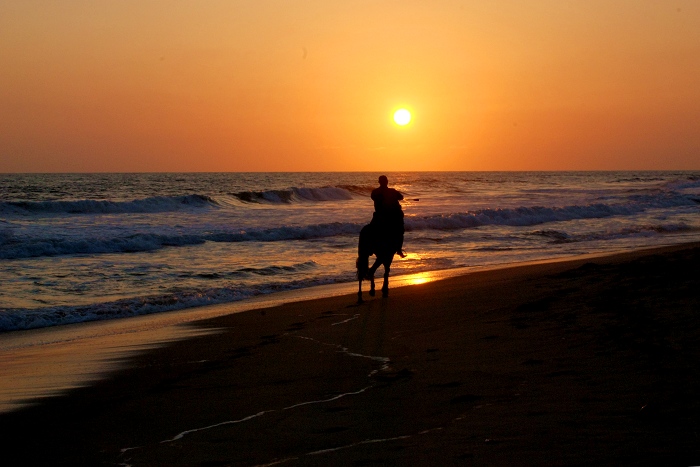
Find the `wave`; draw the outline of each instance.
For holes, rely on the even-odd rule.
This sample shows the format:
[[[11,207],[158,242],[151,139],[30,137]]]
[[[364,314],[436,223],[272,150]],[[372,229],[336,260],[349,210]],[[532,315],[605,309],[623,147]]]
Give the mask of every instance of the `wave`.
[[[369,196],[376,187],[376,185],[340,185],[339,187],[352,193],[364,196]]]
[[[10,201],[0,202],[0,214],[11,215],[50,214],[108,214],[131,213],[150,213],[174,211],[191,208],[197,208],[217,206],[217,202],[206,195],[192,194],[179,196],[162,196],[126,201],[92,200],[58,201]]]
[[[178,310],[200,306],[234,302],[259,295],[320,285],[350,281],[352,276],[344,277],[302,280],[247,287],[223,287],[183,291],[170,294],[131,298],[80,306],[57,306],[34,309],[0,308],[0,332],[33,329],[51,326],[129,317]]]
[[[551,239],[551,243],[556,244],[606,240],[636,236],[646,236],[667,233],[672,233],[697,230],[686,224],[680,223],[678,224],[667,224],[638,226],[597,233],[577,234],[569,234],[565,232],[551,229],[539,230],[530,232],[530,235],[542,236]]]
[[[675,180],[667,182],[663,185],[664,188],[670,190],[689,190],[696,189],[700,188],[700,178],[692,176],[683,179]]]
[[[208,273],[197,273],[185,272],[179,275],[180,278],[190,278],[194,277],[200,279],[212,279],[210,280],[239,278],[252,275],[265,276],[270,276],[311,270],[318,267],[318,263],[312,260],[306,262],[294,264],[290,266],[277,266],[275,265],[257,268],[251,267],[240,268],[233,271]]]
[[[179,234],[138,233],[130,235],[110,238],[96,237],[75,238],[71,237],[28,237],[14,236],[9,229],[0,230],[0,259],[11,259],[78,254],[126,253],[158,250],[162,248],[203,244],[207,241],[229,243],[252,241],[263,242],[317,239],[346,235],[357,235],[364,224],[347,222],[334,222],[320,224],[212,232],[198,232]],[[621,204],[605,204],[577,205],[562,207],[522,207],[511,209],[485,209],[472,212],[405,218],[406,231],[441,230],[456,230],[491,225],[518,226],[530,226],[571,220],[603,218],[636,214],[651,208],[664,207],[697,206],[699,200],[684,196],[655,196],[642,195],[633,197],[633,202]]]
[[[350,190],[343,187],[327,186],[326,187],[314,188],[292,187],[285,190],[249,191],[245,191],[234,193],[230,194],[243,202],[250,203],[289,204],[295,202],[314,202],[335,201],[352,200],[353,196]]]
[[[415,217],[408,217],[405,222],[407,231],[432,229],[441,230],[452,230],[477,227],[485,225],[526,226],[542,224],[550,222],[568,221],[579,219],[589,219],[636,214],[654,208],[665,208],[697,205],[700,201],[692,197],[673,195],[638,195],[630,198],[631,202],[618,204],[606,204],[576,205],[561,207],[523,207],[508,209],[486,209],[472,212],[430,216],[421,218]]]
[[[0,246],[1,246],[12,241],[13,237],[13,232],[10,228],[4,227],[6,228],[0,228]]]
[[[142,233],[110,238],[87,238],[79,239],[58,237],[54,238],[23,238],[12,236],[0,237],[0,259],[11,259],[78,254],[90,254],[123,253],[152,251],[167,247],[186,246],[202,244],[208,241],[230,243],[250,241],[268,242],[272,241],[303,240],[349,234],[358,235],[362,225],[354,223],[333,223],[304,226],[287,226],[265,229],[253,229],[245,231],[172,235]]]

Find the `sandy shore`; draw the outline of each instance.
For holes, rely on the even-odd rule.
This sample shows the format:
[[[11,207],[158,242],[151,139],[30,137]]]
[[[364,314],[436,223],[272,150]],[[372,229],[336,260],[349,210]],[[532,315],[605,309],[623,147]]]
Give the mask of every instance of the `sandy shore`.
[[[19,460],[16,465],[425,465],[693,465],[700,461],[700,248],[695,244],[597,258],[484,271],[434,282],[392,289],[389,299],[374,298],[358,306],[353,295],[299,302],[196,322],[201,331],[217,329],[132,356],[123,369],[91,385],[0,416],[4,459]]]

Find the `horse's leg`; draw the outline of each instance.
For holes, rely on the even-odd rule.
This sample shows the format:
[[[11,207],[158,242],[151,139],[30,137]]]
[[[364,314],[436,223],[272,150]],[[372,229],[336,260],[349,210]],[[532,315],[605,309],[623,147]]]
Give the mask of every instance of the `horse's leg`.
[[[373,278],[376,271],[380,265],[382,263],[381,262],[378,256],[374,263],[369,269],[367,274],[369,278]]]
[[[389,293],[389,281],[390,269],[394,256],[393,251],[384,261],[384,280],[382,288],[382,293],[383,297],[387,297]]]
[[[361,277],[358,281],[359,285],[358,290],[358,303],[362,303],[363,302],[362,295],[362,280]]]
[[[375,281],[373,275],[370,279],[370,286],[369,295],[373,297],[374,297],[376,293],[375,290]]]

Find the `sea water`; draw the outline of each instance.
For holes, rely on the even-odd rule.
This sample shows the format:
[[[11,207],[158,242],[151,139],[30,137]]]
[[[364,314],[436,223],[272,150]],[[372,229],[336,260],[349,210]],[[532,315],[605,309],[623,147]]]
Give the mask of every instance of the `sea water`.
[[[358,233],[372,218],[371,190],[377,186],[378,173],[151,173],[147,174],[0,174],[0,332],[93,320],[110,319],[243,300],[261,294],[354,280]],[[700,172],[425,172],[387,173],[391,186],[404,193],[406,259],[396,258],[391,270],[394,275],[458,267],[485,266],[700,240]]]

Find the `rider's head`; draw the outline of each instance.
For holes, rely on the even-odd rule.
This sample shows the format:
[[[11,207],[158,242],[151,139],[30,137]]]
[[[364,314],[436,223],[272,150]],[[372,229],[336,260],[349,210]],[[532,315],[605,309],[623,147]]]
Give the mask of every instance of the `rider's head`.
[[[381,186],[385,187],[388,186],[388,179],[385,175],[381,175],[378,180],[380,185]]]

